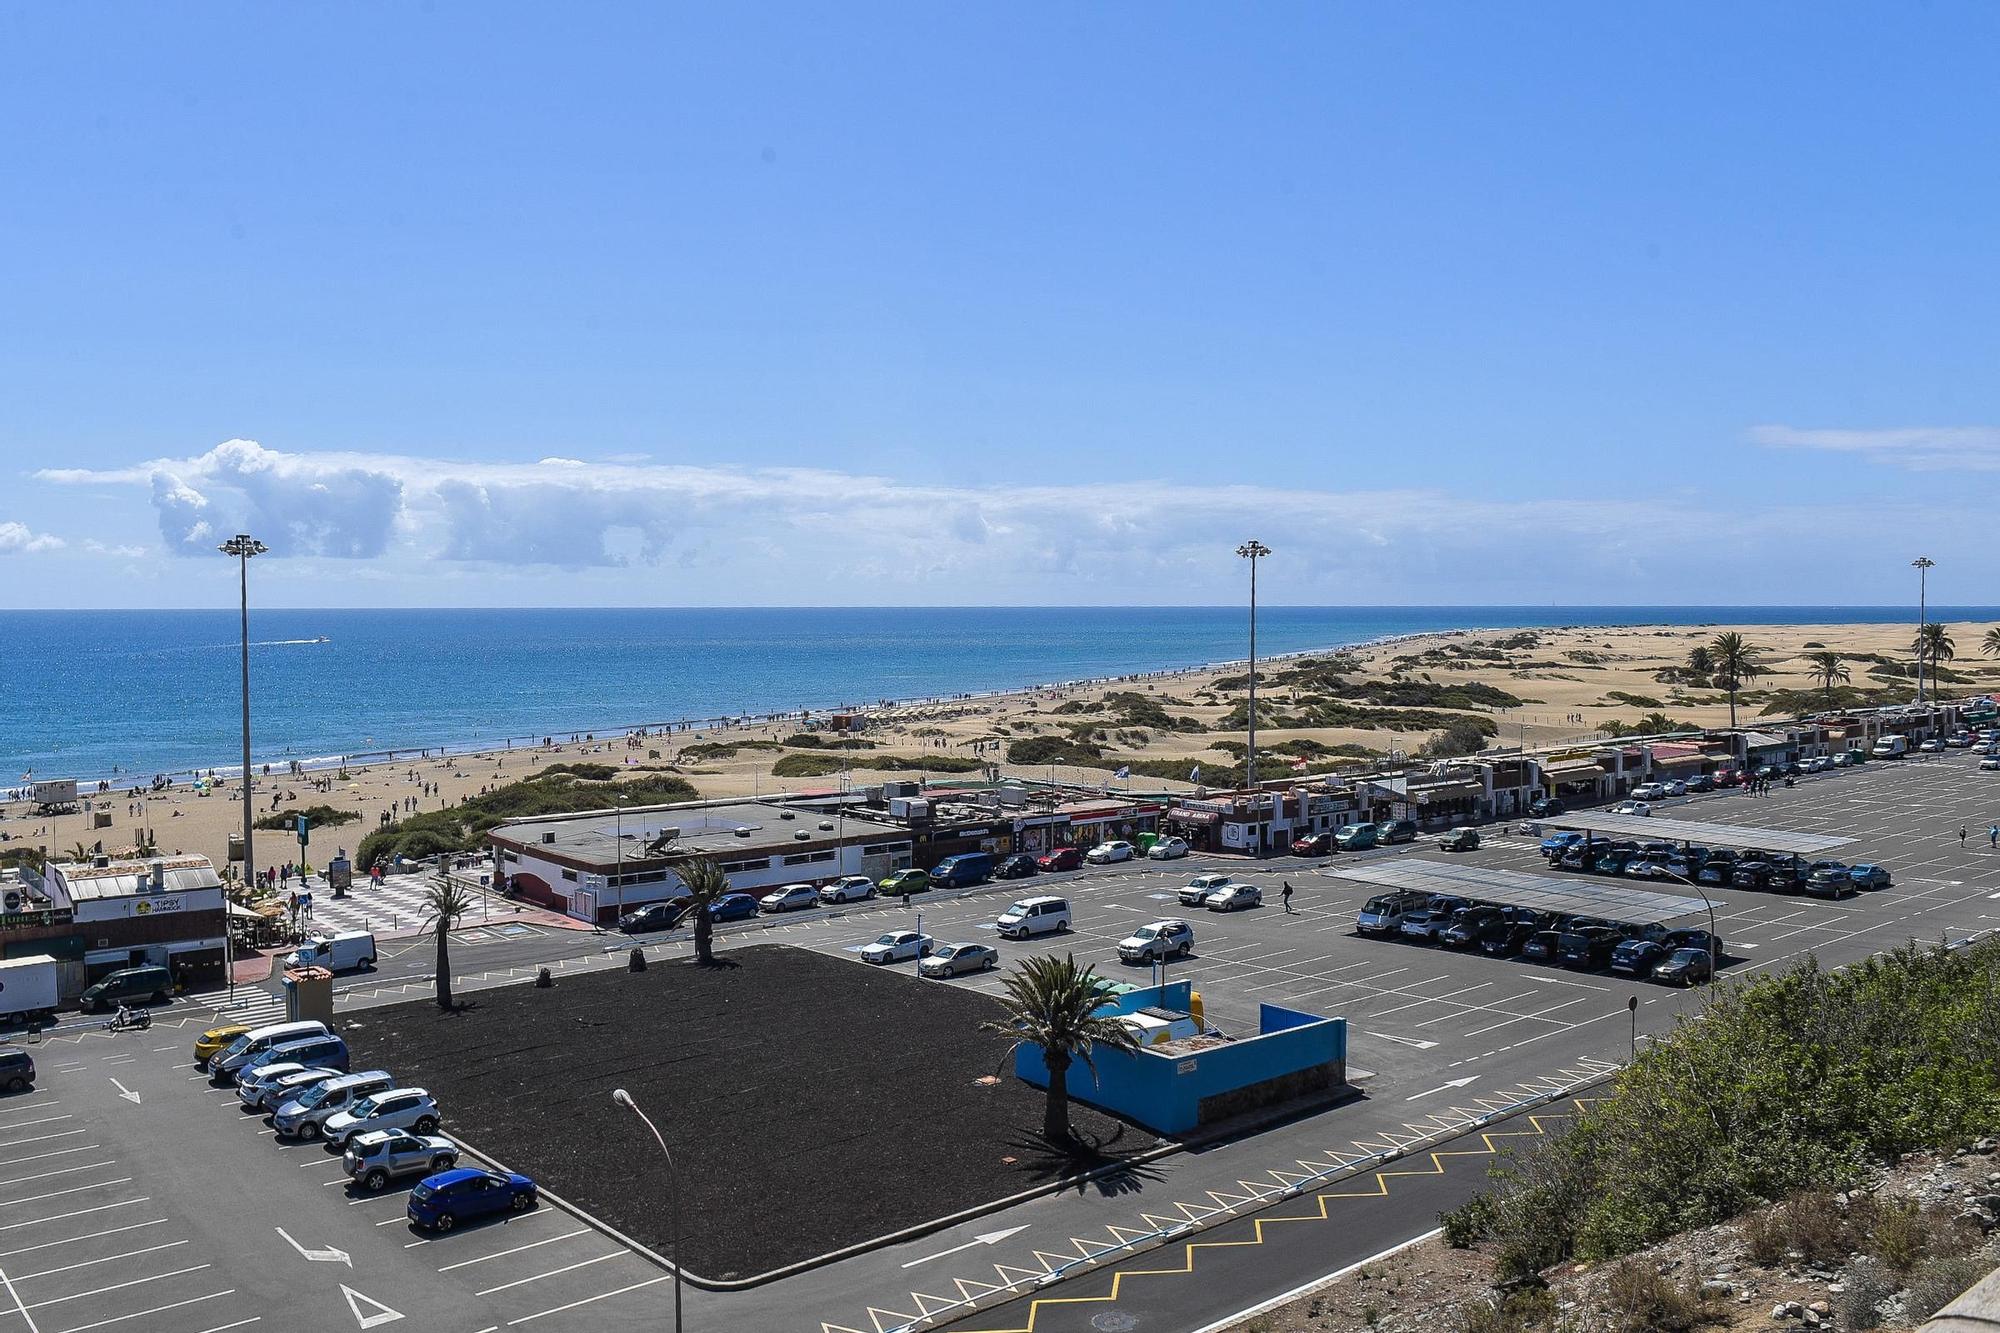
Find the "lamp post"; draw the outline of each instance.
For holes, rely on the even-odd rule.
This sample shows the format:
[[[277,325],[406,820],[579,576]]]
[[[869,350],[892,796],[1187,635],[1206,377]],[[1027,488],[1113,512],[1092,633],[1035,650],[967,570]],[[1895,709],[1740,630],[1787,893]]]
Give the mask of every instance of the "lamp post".
[[[674,1281],[674,1333],[682,1333],[682,1286],[680,1256],[681,1232],[681,1190],[678,1169],[663,1137],[655,1124],[636,1103],[627,1090],[620,1088],[611,1093],[614,1103],[631,1111],[640,1118],[654,1138],[667,1162],[672,1193],[671,1220],[672,1265]]]
[[[1670,879],[1685,885],[1700,895],[1706,908],[1710,923],[1709,938],[1709,950],[1711,969],[1709,981],[1712,994],[1719,981],[1719,935],[1714,901],[1694,880],[1662,870],[1655,870],[1654,877]]]
[[[247,610],[247,565],[249,558],[268,552],[266,545],[247,534],[238,534],[218,548],[219,552],[239,559],[241,649],[242,786],[243,824],[242,836],[243,878],[247,887],[254,875],[250,705],[250,682]],[[234,1000],[233,945],[225,892],[224,944],[229,1002]]]
[[[1923,704],[1925,697],[1924,659],[1926,650],[1925,631],[1927,620],[1927,571],[1936,564],[1928,556],[1919,556],[1911,565],[1919,570],[1920,582],[1920,622],[1917,649],[1918,681],[1916,703]]]
[[[1256,731],[1255,705],[1256,701],[1256,577],[1258,559],[1272,555],[1271,549],[1253,538],[1239,546],[1235,553],[1250,561],[1249,646],[1249,687],[1247,708],[1246,787],[1251,794],[1257,841],[1256,854],[1261,856],[1264,849],[1264,830],[1261,806],[1257,794]]]

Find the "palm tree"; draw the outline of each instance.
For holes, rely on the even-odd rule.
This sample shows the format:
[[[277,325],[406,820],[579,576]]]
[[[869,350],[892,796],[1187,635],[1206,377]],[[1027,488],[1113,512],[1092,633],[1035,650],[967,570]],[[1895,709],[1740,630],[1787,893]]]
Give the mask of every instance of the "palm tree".
[[[1027,957],[1004,980],[1006,1018],[984,1022],[981,1029],[1010,1037],[1013,1049],[1028,1043],[1039,1047],[1049,1075],[1043,1135],[1051,1145],[1071,1144],[1067,1073],[1079,1059],[1095,1075],[1094,1052],[1101,1045],[1124,1053],[1138,1049],[1130,1030],[1114,1016],[1096,1013],[1105,1000],[1103,983],[1091,966],[1079,966],[1073,955]]]
[[[1726,631],[1716,635],[1707,646],[1716,675],[1721,678],[1729,697],[1731,729],[1737,726],[1737,694],[1743,684],[1766,671],[1761,659],[1762,649],[1746,642],[1738,632]]]
[[[1715,667],[1710,648],[1705,645],[1697,645],[1690,650],[1687,661],[1687,671],[1697,677],[1706,678],[1714,675]]]
[[[451,879],[447,868],[441,866],[438,879],[425,888],[424,903],[435,922],[436,952],[435,975],[437,1004],[444,1010],[453,1009],[453,1001],[448,943],[450,930],[460,916],[468,913],[474,901],[469,891],[462,885]]]
[[[1826,702],[1830,708],[1833,703],[1833,693],[1836,686],[1851,683],[1851,672],[1843,663],[1839,654],[1829,649],[1808,654],[1805,658],[1811,677],[1820,684],[1826,695]]]
[[[1981,641],[1980,652],[1987,656],[2000,657],[2000,627],[1995,627],[1986,631]]]
[[[1922,625],[1912,645],[1917,661],[1920,686],[1923,678],[1925,664],[1928,659],[1932,681],[1935,686],[1939,663],[1955,659],[1955,646],[1945,623],[1930,622]]]
[[[77,841],[70,851],[70,857],[73,862],[81,864],[88,863],[94,854],[83,842]]]
[[[730,887],[727,877],[716,862],[708,858],[697,858],[681,866],[680,877],[688,892],[688,911],[693,912],[693,939],[698,963],[705,965],[713,962],[712,949],[713,922],[709,910],[715,901],[729,891]]]

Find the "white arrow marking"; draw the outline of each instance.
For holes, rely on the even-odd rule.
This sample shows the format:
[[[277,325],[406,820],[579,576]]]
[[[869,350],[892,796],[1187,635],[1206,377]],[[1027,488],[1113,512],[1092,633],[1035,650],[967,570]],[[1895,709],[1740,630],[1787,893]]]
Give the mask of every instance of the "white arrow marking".
[[[141,1101],[140,1095],[130,1090],[115,1077],[111,1077],[110,1080],[118,1090],[120,1096],[137,1106]]]
[[[1417,1100],[1445,1090],[1467,1086],[1477,1079],[1478,1075],[1472,1075],[1449,1081],[1437,1087],[1410,1096],[1405,1100]]]
[[[971,1240],[957,1246],[904,1263],[902,1267],[906,1269],[937,1259],[961,1252],[979,1245],[994,1245],[1027,1229],[1028,1223],[1018,1226],[996,1231],[976,1234]]]
[[[404,1315],[377,1301],[343,1284],[341,1289],[361,1329],[367,1329],[402,1319]],[[373,1309],[377,1313],[363,1313],[363,1305]]]
[[[1367,1035],[1424,1050],[1432,1049],[1438,1045],[1437,1041],[1415,1039],[1387,1034],[1371,1032]]]
[[[335,1248],[309,1249],[303,1246],[282,1227],[274,1228],[302,1257],[314,1262],[339,1262],[352,1268],[351,1259],[348,1253]]]

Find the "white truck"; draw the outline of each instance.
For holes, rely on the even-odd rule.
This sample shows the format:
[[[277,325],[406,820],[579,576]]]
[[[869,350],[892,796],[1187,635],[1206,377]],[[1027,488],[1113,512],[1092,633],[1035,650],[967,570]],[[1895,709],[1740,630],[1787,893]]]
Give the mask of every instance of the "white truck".
[[[45,954],[0,960],[0,1018],[20,1020],[52,1014],[58,1006],[59,992],[58,964],[54,958]]]
[[[376,960],[376,942],[372,933],[364,931],[345,931],[334,933],[313,935],[283,960],[288,967],[319,967],[335,972],[374,967]]]
[[[1901,735],[1889,735],[1878,738],[1873,747],[1872,754],[1874,758],[1891,758],[1900,759],[1908,754],[1908,738]]]

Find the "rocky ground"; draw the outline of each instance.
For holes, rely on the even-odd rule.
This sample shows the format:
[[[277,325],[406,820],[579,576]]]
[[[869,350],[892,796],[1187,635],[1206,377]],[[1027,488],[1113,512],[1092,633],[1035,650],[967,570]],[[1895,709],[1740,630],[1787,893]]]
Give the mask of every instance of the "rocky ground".
[[[1320,1290],[1241,1324],[1239,1333],[1664,1333],[1673,1330],[1911,1329],[2000,1262],[2000,1143],[1988,1138],[1953,1153],[1912,1156],[1881,1170],[1866,1186],[1849,1193],[1803,1196],[1717,1226],[1682,1234],[1621,1261],[1563,1267],[1547,1274],[1548,1290],[1503,1297],[1491,1290],[1488,1258],[1477,1249],[1455,1251],[1436,1238],[1354,1271]]]

